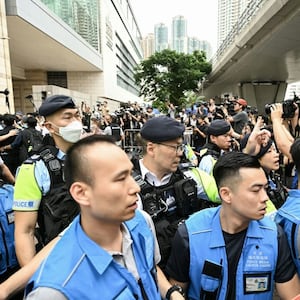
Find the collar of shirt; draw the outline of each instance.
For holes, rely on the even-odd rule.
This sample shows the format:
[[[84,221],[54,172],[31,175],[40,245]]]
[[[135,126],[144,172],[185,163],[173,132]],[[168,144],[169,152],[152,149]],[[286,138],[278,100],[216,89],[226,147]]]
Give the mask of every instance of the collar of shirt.
[[[122,252],[113,251],[109,251],[115,261],[124,267],[128,269],[128,271],[132,273],[136,280],[140,279],[139,278],[139,275],[137,269],[137,268],[133,254],[132,245],[133,242],[131,238],[130,233],[127,227],[122,224],[121,226],[122,234]]]
[[[268,183],[271,189],[274,190],[277,188],[277,187],[275,183],[271,178],[272,177],[268,176]]]
[[[59,149],[59,150],[56,156],[57,156],[58,159],[65,160],[65,158],[66,154],[62,151]]]
[[[142,159],[139,161],[141,173],[142,178],[151,184],[151,185],[158,186],[164,185],[168,183],[169,182],[172,175],[172,173],[166,174],[161,180],[157,178],[157,176],[152,172],[147,169],[143,163],[143,159]]]

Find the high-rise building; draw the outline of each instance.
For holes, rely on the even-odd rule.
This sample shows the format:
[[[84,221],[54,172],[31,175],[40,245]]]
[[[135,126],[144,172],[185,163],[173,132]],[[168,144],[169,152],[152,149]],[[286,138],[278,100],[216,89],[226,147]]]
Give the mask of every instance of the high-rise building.
[[[189,37],[188,40],[188,53],[191,54],[195,51],[200,50],[200,40],[198,38],[194,37]]]
[[[172,21],[172,49],[178,52],[183,53],[187,53],[188,51],[188,47],[187,26],[187,20],[183,17],[185,16],[178,16],[174,17]]]
[[[206,56],[208,60],[210,60],[212,56],[213,53],[211,44],[207,41],[205,40],[201,40],[200,43],[200,49],[206,53]]]
[[[195,51],[204,51],[208,60],[211,58],[212,54],[212,49],[211,45],[208,41],[204,40],[199,40],[198,38],[194,37],[189,37],[188,40],[188,53],[191,54]]]
[[[155,53],[154,40],[154,35],[153,33],[149,33],[147,36],[142,39],[142,45],[143,55],[144,59],[148,58],[150,56]]]
[[[157,24],[156,24],[154,28],[154,37],[155,41],[154,44],[155,48],[155,52],[159,52],[165,49],[167,49],[169,48],[168,39],[168,28],[165,24],[161,23]]]
[[[220,46],[225,39],[228,34],[236,23],[238,22],[239,18],[243,12],[247,7],[248,3],[252,0],[219,0],[218,5],[218,47]]]
[[[87,41],[91,45],[97,50],[101,49],[100,48],[99,43],[99,27],[100,25],[98,21],[99,10],[98,7],[98,0],[83,0],[79,1],[69,0],[60,1],[54,0],[41,0],[48,8],[58,16],[67,24]]]

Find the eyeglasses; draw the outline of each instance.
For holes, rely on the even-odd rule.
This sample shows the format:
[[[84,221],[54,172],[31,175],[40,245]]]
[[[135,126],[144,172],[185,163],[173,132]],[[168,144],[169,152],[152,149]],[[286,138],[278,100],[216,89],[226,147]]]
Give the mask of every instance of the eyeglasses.
[[[172,145],[161,143],[157,143],[159,142],[155,143],[161,145],[174,149],[176,153],[181,152],[183,152],[185,147],[185,145],[184,144],[176,145]]]

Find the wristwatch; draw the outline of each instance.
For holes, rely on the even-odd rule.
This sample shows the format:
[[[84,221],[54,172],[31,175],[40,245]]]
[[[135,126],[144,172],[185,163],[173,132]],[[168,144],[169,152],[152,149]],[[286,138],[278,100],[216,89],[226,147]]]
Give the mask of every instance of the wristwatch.
[[[166,294],[166,300],[170,300],[171,295],[174,291],[178,291],[180,294],[184,296],[184,294],[183,290],[180,286],[175,284],[176,285],[171,286],[168,290]]]

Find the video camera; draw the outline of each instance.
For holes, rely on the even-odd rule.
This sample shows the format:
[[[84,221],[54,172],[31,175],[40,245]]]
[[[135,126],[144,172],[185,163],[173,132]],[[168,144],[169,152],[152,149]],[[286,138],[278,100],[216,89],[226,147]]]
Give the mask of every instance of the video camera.
[[[226,98],[226,99],[223,100],[220,105],[216,105],[215,108],[215,114],[214,118],[217,119],[223,119],[225,118],[225,114],[223,110],[224,108],[225,107],[230,115],[233,115],[234,113],[233,106],[233,102]]]
[[[125,112],[125,110],[121,108],[122,109],[116,110],[115,109],[114,114],[117,115],[115,116],[119,118],[124,116]]]
[[[257,115],[258,113],[258,109],[255,107],[247,106],[246,109],[247,114],[251,113],[253,115]]]
[[[283,111],[282,118],[286,119],[287,118],[293,118],[295,114],[296,109],[300,107],[300,101],[297,96],[293,99],[288,99],[281,102]],[[272,104],[266,104],[265,107],[265,113],[269,115],[271,112],[271,110]]]

